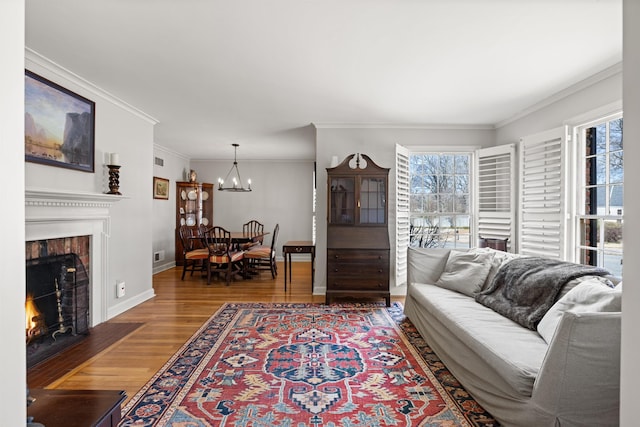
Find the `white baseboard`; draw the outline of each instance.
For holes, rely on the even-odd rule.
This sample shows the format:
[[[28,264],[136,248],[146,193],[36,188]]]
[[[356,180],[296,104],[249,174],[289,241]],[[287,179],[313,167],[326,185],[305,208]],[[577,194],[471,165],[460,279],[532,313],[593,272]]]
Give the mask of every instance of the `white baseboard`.
[[[174,260],[170,262],[164,264],[153,266],[153,273],[151,274],[156,274],[170,269],[176,267],[176,264]]]
[[[115,305],[107,309],[107,320],[111,319],[148,300],[155,297],[155,293],[153,289],[150,289],[142,293],[134,296],[125,300],[121,303]]]

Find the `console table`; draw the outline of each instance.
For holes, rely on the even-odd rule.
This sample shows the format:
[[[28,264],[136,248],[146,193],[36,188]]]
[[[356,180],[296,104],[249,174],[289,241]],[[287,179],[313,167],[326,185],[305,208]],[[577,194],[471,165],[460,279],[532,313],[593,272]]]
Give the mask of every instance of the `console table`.
[[[121,403],[126,399],[125,391],[109,390],[71,390],[49,389],[31,389],[30,394],[35,400],[27,409],[27,417],[33,417],[33,422],[42,424],[46,427],[116,427],[121,419]]]
[[[289,281],[291,281],[291,254],[302,254],[307,253],[311,255],[311,274],[312,294],[314,287],[315,265],[315,246],[312,241],[288,241],[283,245],[284,267],[285,272],[284,283],[284,289],[287,290],[287,273],[289,277]]]

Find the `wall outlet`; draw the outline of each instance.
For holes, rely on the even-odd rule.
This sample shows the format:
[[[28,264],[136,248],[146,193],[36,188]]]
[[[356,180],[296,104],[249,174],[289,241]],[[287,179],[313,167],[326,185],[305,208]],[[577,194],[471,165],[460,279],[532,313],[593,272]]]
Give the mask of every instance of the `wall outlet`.
[[[117,298],[121,298],[125,296],[125,282],[123,281],[117,281],[116,284],[116,294]]]

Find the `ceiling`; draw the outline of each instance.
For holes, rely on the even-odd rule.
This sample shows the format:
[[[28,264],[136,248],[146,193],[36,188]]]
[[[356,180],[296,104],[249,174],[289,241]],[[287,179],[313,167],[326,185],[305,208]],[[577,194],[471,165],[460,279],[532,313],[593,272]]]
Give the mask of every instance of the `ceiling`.
[[[313,124],[371,126],[495,125],[569,86],[622,61],[622,0],[139,0],[27,0],[26,5],[26,46],[158,120],[155,130],[155,143],[195,159],[232,159],[232,143],[239,143],[238,159],[311,159],[315,157]]]

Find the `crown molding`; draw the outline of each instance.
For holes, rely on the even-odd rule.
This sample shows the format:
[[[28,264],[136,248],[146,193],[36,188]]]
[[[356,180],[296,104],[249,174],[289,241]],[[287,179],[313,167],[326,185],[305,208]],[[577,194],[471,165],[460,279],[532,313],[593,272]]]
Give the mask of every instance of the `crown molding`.
[[[156,143],[153,144],[154,150],[156,150],[182,159],[188,161],[192,160],[190,157],[185,154]]]
[[[160,122],[158,120],[94,84],[49,59],[35,51],[25,46],[25,62],[30,62],[39,66],[59,77],[70,81],[79,86],[84,90],[103,98],[126,111],[154,125]],[[29,68],[26,63],[24,67]]]
[[[506,119],[495,124],[495,128],[497,129],[507,125],[563,99],[571,95],[581,91],[599,82],[618,74],[622,74],[623,64],[624,63],[620,62],[612,66],[556,93]]]
[[[490,125],[482,124],[430,124],[410,123],[406,124],[386,123],[310,123],[317,129],[405,129],[428,130],[494,130],[495,126],[491,124]]]

